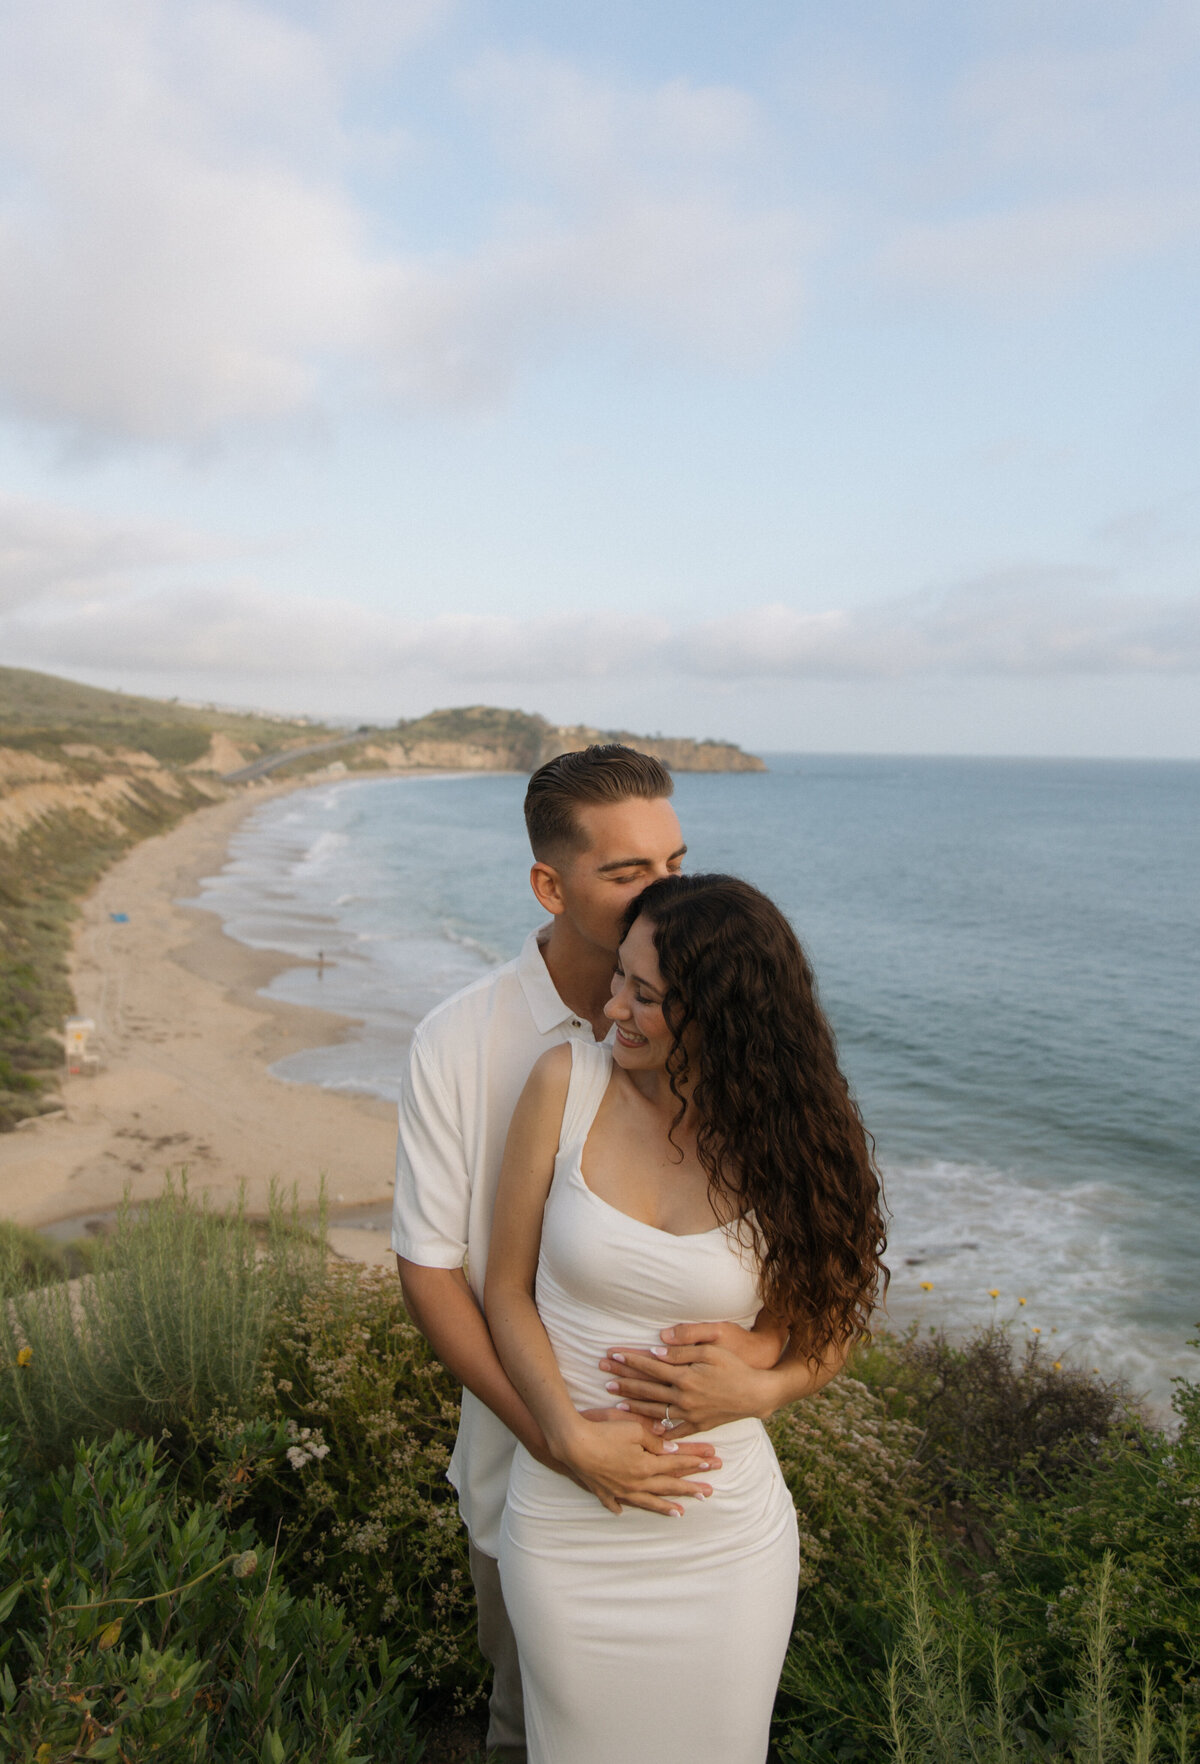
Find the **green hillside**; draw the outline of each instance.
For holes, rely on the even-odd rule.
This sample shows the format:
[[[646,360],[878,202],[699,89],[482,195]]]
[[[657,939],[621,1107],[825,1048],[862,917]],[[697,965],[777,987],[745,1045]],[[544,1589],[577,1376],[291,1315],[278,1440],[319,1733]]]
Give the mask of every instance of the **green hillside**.
[[[105,748],[119,745],[148,753],[165,765],[188,765],[203,756],[214,733],[224,734],[250,758],[275,752],[288,746],[336,732],[303,718],[285,719],[185,705],[96,688],[30,670],[0,667],[0,745],[18,747],[90,743]]]
[[[320,740],[333,732],[311,723],[192,707],[94,688],[29,670],[0,667],[0,1131],[53,1105],[52,1088],[62,1054],[54,1035],[73,1008],[66,964],[77,900],[124,850],[225,792],[211,773],[240,762],[227,748],[248,761]],[[206,778],[185,770],[208,755],[215,736],[227,744]]]

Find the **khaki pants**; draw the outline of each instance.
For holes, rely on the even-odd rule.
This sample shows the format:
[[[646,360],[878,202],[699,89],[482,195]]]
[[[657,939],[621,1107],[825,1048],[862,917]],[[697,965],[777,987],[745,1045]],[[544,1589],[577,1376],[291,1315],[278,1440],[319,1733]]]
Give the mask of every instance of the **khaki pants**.
[[[478,1618],[478,1638],[481,1652],[493,1669],[493,1686],[489,1704],[488,1750],[507,1764],[526,1764],[526,1749],[522,1687],[516,1642],[504,1603],[497,1561],[469,1544],[470,1567],[476,1595]]]

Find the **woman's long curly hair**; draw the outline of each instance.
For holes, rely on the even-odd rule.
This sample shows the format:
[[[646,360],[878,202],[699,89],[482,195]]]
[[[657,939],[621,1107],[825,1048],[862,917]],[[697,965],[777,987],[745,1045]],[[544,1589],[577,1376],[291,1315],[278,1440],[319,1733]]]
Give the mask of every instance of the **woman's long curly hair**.
[[[753,1214],[759,1233],[764,1302],[789,1325],[811,1359],[865,1337],[873,1304],[889,1276],[881,1258],[886,1246],[882,1191],[868,1135],[838,1063],[832,1032],[817,1001],[812,972],[794,931],[778,908],[752,885],[727,875],[672,876],[649,886],[632,902],[625,916],[625,934],[641,915],[649,919],[665,990],[662,1009],[674,1041],[666,1066],[672,1092],[680,1103],[672,1133],[692,1106],[697,1122],[697,1149],[715,1203],[721,1197],[741,1215]]]

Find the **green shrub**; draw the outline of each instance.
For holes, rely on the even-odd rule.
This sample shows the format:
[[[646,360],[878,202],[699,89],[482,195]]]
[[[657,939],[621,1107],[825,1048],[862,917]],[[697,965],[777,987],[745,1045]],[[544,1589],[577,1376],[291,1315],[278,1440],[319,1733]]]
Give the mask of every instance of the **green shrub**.
[[[786,1659],[775,1709],[775,1736],[782,1756],[800,1759],[849,1758],[876,1759],[876,1723],[883,1719],[882,1701],[875,1684],[893,1635],[895,1592],[908,1522],[917,1514],[919,1428],[858,1379],[845,1373],[816,1397],[778,1415],[770,1425],[772,1439],[800,1518],[801,1586],[794,1632]]]
[[[76,1286],[57,1285],[26,1292],[3,1265],[0,1272],[0,1419],[39,1463],[59,1462],[76,1438],[103,1439],[118,1429],[152,1437],[164,1429],[194,1434],[215,1411],[249,1417],[254,1413],[262,1366],[277,1315],[324,1280],[325,1254],[320,1242],[296,1227],[275,1198],[264,1239],[238,1209],[224,1215],[190,1200],[185,1182],[168,1184],[161,1198],[137,1210],[124,1206],[113,1231],[96,1250],[95,1272]],[[28,1365],[17,1365],[21,1349],[31,1350]]]
[[[1150,1673],[1143,1674],[1140,1698],[1122,1698],[1119,1685],[1112,1557],[1102,1557],[1075,1650],[1068,1692],[1057,1707],[1033,1708],[1026,1697],[1027,1680],[1007,1655],[1002,1639],[994,1629],[981,1650],[961,1592],[956,1599],[912,1532],[910,1538],[899,1638],[886,1670],[886,1740],[892,1764],[1017,1764],[1017,1760],[1061,1758],[1076,1764],[1152,1764],[1163,1741],[1178,1764],[1187,1764],[1189,1753],[1187,1708],[1179,1699],[1170,1712],[1156,1701]]]
[[[774,1728],[778,1757],[812,1764],[833,1759],[877,1764],[887,1720],[886,1670],[913,1612],[906,1528],[914,1523],[937,1563],[941,1619],[968,1648],[974,1696],[986,1699],[993,1639],[1003,1636],[1007,1673],[1025,1685],[1022,1719],[1030,1735],[1057,1734],[1071,1702],[1083,1640],[1106,1550],[1111,1553],[1111,1668],[1121,1698],[1136,1698],[1146,1669],[1185,1726],[1200,1714],[1200,1557],[1197,1536],[1200,1526],[1200,1403],[1195,1386],[1182,1384],[1175,1404],[1183,1425],[1176,1440],[1132,1418],[1120,1387],[1055,1367],[1034,1349],[1017,1356],[998,1332],[990,1330],[958,1347],[937,1338],[881,1338],[854,1359],[859,1396],[843,1374],[821,1400],[845,1404],[845,1435],[821,1450],[795,1450],[788,1435],[814,1426],[822,1411],[810,1402],[772,1427],[801,1518],[802,1535],[815,1532],[824,1549],[806,1549],[796,1627],[783,1672]]]
[[[36,1232],[19,1226],[9,1220],[0,1220],[0,1293],[7,1296],[19,1291],[33,1289],[65,1278],[67,1273],[64,1255]]]
[[[394,1274],[328,1264],[323,1245],[276,1204],[264,1231],[237,1211],[222,1215],[192,1200],[184,1184],[169,1184],[161,1199],[136,1211],[127,1207],[97,1251],[96,1274],[79,1284],[24,1292],[14,1280],[0,1292],[0,1416],[33,1462],[48,1467],[65,1460],[75,1439],[104,1440],[118,1430],[164,1441],[184,1490],[256,1522],[264,1536],[276,1536],[292,1587],[334,1600],[363,1634],[382,1636],[414,1658],[413,1682],[460,1710],[478,1701],[486,1674],[475,1643],[473,1595],[455,1494],[445,1479],[458,1419],[458,1391],[406,1317]]]
[[[212,1504],[180,1502],[167,1483],[153,1446],[118,1435],[104,1444],[78,1447],[72,1464],[46,1477],[30,1473],[16,1444],[0,1435],[0,1554],[9,1583],[0,1595],[0,1756],[27,1764],[55,1764],[73,1758],[118,1758],[130,1764],[166,1759],[179,1764],[303,1761],[307,1764],[414,1764],[419,1755],[403,1663],[385,1644],[360,1639],[332,1601],[295,1596],[249,1525],[232,1530]]]
[[[1108,1381],[1052,1357],[1039,1337],[1030,1336],[1019,1349],[1008,1329],[993,1324],[964,1343],[951,1343],[941,1331],[878,1343],[869,1353],[861,1374],[888,1387],[887,1395],[920,1417],[921,1437],[918,1453],[930,1496],[965,1502],[985,1488],[1015,1488],[1028,1493],[1052,1483],[1093,1458],[1102,1442],[1134,1420],[1132,1397],[1121,1380]]]
[[[1102,1563],[1109,1562],[1113,1655],[1125,1695],[1148,1669],[1156,1681],[1183,1696],[1194,1716],[1200,1716],[1200,1429],[1197,1425],[1196,1386],[1184,1384],[1175,1405],[1181,1424],[1176,1437],[1149,1428],[1114,1434],[1100,1448],[1093,1463],[1046,1487],[1036,1501],[1012,1492],[998,1497],[988,1518],[988,1534],[996,1555],[980,1578],[979,1603],[988,1620],[1010,1633],[1023,1670],[1054,1696],[1070,1677],[1070,1661],[1085,1611],[1095,1602]]]
[[[390,1271],[334,1265],[325,1279],[279,1312],[260,1387],[257,1423],[219,1422],[200,1450],[210,1467],[205,1489],[267,1530],[282,1516],[281,1551],[292,1585],[327,1589],[364,1634],[388,1635],[413,1658],[414,1681],[460,1711],[478,1701],[486,1681],[474,1634],[475,1615],[465,1536],[446,1474],[458,1422],[459,1392],[404,1313],[398,1282]]]
[[[923,1625],[927,1686],[957,1697],[964,1756],[993,1761],[1007,1722],[1027,1759],[1071,1759],[1084,1709],[1081,1673],[1100,1600],[1105,1613],[1104,1684],[1131,1759],[1149,1758],[1151,1724],[1159,1726],[1159,1763],[1180,1756],[1200,1707],[1200,1388],[1179,1386],[1177,1438],[1132,1419],[1113,1387],[1062,1371],[989,1332],[960,1347],[914,1337],[876,1342],[822,1395],[773,1420],[771,1433],[800,1514],[803,1586],[776,1709],[773,1757],[811,1764],[879,1764],[889,1746],[928,1747],[914,1675],[913,1624]],[[305,1611],[318,1661],[325,1635],[386,1641],[390,1659],[411,1658],[410,1683],[427,1717],[477,1702],[485,1676],[476,1648],[465,1540],[445,1474],[457,1421],[458,1393],[405,1315],[393,1274],[327,1263],[323,1248],[277,1205],[265,1228],[205,1210],[178,1184],[152,1207],[124,1214],[89,1280],[28,1292],[13,1273],[0,1277],[0,1410],[27,1465],[46,1471],[72,1461],[72,1437],[104,1443],[120,1428],[149,1440],[175,1478],[171,1524],[187,1527],[187,1500],[234,1545],[248,1525],[275,1552],[271,1586]],[[128,1706],[169,1682],[190,1710],[190,1642],[155,1629],[146,1617],[122,1659]],[[926,1615],[918,1613],[908,1535],[920,1534]],[[184,1584],[181,1570],[130,1597]],[[29,1669],[21,1696],[42,1681]]]

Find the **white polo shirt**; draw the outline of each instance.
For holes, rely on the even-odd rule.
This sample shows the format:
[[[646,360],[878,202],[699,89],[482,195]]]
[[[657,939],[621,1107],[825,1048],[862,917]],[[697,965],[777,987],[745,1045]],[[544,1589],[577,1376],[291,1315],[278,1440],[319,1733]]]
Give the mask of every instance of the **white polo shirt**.
[[[404,1259],[425,1267],[467,1270],[470,1286],[482,1306],[493,1209],[509,1121],[533,1064],[548,1049],[570,1039],[595,1040],[589,1021],[574,1015],[557,994],[538,945],[550,934],[549,925],[529,935],[518,957],[449,998],[422,1019],[414,1034],[399,1105],[399,1133],[391,1247]],[[479,1399],[464,1389],[459,1431],[448,1475],[458,1493],[461,1514],[476,1547],[495,1558],[515,1437]]]

